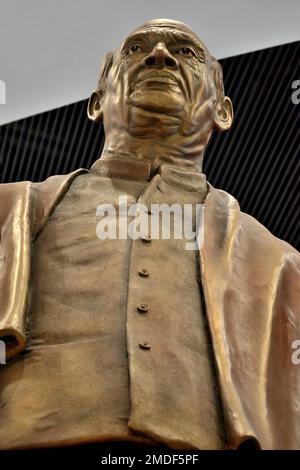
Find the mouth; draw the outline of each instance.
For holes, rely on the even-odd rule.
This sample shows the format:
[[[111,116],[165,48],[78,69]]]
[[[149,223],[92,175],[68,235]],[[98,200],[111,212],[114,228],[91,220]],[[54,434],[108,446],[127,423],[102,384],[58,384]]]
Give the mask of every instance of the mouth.
[[[156,70],[151,72],[143,72],[139,74],[137,78],[132,85],[132,90],[139,88],[143,86],[160,90],[165,87],[174,86],[179,86],[184,93],[184,87],[182,81],[177,77],[173,74],[167,71]]]

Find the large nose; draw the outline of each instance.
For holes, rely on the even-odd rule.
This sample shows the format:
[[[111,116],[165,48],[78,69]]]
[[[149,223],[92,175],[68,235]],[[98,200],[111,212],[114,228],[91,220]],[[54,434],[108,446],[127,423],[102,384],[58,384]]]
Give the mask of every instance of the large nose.
[[[163,42],[161,42],[156,44],[156,45],[148,56],[144,58],[143,62],[144,66],[149,67],[153,67],[162,68],[166,67],[174,69],[178,68],[178,64],[176,59],[171,55],[166,46]]]

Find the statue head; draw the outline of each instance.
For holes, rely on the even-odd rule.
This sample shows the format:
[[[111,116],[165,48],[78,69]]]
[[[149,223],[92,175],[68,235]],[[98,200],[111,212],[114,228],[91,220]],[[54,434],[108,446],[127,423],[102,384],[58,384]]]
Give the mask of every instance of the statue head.
[[[232,102],[224,93],[222,68],[195,33],[185,24],[172,20],[157,19],[146,23],[132,32],[115,52],[108,53],[101,67],[99,81],[89,100],[88,117],[94,121],[103,121],[106,138],[111,135],[115,140],[125,133],[135,139],[166,141],[172,147],[177,146],[181,153],[192,155],[201,153],[206,146],[213,129],[224,131],[230,128],[233,117]]]

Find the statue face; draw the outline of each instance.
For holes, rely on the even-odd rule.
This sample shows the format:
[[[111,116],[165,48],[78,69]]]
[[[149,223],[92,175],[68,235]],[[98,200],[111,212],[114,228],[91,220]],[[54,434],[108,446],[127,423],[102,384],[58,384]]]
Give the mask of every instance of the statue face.
[[[99,109],[103,115],[106,135],[112,129],[128,129],[132,135],[171,135],[179,132],[183,135],[190,135],[199,131],[204,125],[212,128],[218,101],[218,93],[215,82],[211,56],[205,46],[190,28],[180,22],[168,20],[153,20],[132,32],[114,54],[109,69],[102,79],[103,83],[103,90],[98,97]]]
[[[129,103],[134,106],[150,112],[175,115],[182,115],[190,109],[201,88],[200,83],[204,84],[202,91],[206,91],[209,80],[205,64],[207,59],[203,46],[191,36],[176,28],[172,30],[161,27],[153,28],[149,27],[137,31],[129,36],[120,50],[120,59],[123,63],[124,72],[124,79],[126,76],[126,87],[125,91]]]

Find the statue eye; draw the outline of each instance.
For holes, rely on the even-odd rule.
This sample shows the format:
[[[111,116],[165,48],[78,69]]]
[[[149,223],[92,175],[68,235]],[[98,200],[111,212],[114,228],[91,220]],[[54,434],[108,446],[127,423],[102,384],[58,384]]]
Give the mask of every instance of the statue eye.
[[[180,48],[177,52],[180,54],[191,57],[196,55],[195,54],[194,52],[191,48],[187,47],[184,47]]]
[[[133,44],[130,48],[128,52],[131,54],[133,54],[141,51],[142,50],[140,45],[136,44]]]

